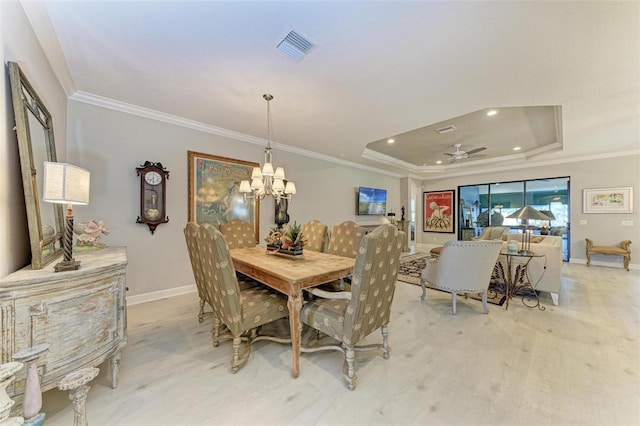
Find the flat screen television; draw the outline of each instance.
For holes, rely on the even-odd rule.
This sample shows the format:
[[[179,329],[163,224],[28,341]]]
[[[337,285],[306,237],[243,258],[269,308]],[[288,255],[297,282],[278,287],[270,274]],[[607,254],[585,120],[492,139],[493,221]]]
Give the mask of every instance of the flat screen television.
[[[387,191],[383,189],[370,188],[366,187],[359,187],[357,195],[357,215],[385,215],[386,213]]]

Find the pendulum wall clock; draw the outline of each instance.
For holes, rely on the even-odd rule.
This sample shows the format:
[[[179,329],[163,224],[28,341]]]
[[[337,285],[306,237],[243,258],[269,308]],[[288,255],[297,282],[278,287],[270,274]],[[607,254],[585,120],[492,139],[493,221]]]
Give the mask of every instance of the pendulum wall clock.
[[[140,178],[140,214],[135,222],[147,224],[152,234],[154,234],[156,227],[162,223],[166,223],[170,220],[166,215],[166,182],[169,177],[169,172],[163,167],[161,163],[153,163],[147,160],[144,164],[136,168],[137,174]]]

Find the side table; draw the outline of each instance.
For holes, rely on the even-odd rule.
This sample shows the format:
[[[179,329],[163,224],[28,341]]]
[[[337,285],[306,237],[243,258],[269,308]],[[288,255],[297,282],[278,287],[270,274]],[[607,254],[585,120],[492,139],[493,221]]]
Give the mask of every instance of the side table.
[[[531,260],[536,257],[544,257],[544,254],[528,253],[514,253],[502,252],[499,254],[505,256],[507,264],[507,270],[504,275],[506,286],[505,292],[506,302],[506,309],[508,310],[510,298],[514,297],[518,295],[522,295],[522,301],[524,305],[530,308],[538,307],[541,311],[547,309],[540,304],[538,295],[529,277],[528,270],[528,266]],[[525,299],[533,299],[535,296],[535,304],[529,305]],[[518,263],[514,272],[514,260],[523,260]]]

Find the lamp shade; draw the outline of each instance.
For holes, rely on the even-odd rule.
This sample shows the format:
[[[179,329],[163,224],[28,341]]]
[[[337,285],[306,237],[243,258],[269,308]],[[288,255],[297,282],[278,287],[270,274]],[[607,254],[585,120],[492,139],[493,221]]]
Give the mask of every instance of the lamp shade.
[[[286,184],[285,190],[285,194],[296,194],[296,188],[294,182],[290,181],[289,180]]]
[[[554,220],[556,219],[552,212],[549,210],[540,210],[539,212],[547,216],[548,220]]]
[[[282,179],[276,178],[275,178],[273,182],[273,186],[272,187],[274,191],[279,192],[283,192],[285,189],[285,185]]]
[[[43,200],[51,203],[70,204],[85,205],[89,203],[90,174],[87,170],[71,164],[54,162],[44,162],[44,177]]]
[[[239,192],[242,193],[251,193],[251,189],[250,184],[248,180],[242,180],[240,185]]]
[[[285,178],[285,172],[283,167],[277,167],[275,171],[274,178],[284,180]]]
[[[541,213],[537,210],[530,206],[525,206],[521,208],[510,214],[507,218],[511,219],[530,220],[549,220],[549,218]]]
[[[251,179],[262,179],[263,176],[259,167],[254,167],[252,171]]]

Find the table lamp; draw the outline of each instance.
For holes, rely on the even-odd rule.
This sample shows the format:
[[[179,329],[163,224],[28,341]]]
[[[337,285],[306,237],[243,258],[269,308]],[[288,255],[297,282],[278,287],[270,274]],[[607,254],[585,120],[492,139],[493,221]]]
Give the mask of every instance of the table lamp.
[[[65,218],[65,229],[63,237],[63,250],[64,256],[62,261],[55,265],[55,272],[75,270],[79,268],[80,262],[72,258],[73,222],[74,219],[72,205],[88,205],[89,199],[90,173],[85,169],[66,163],[48,162],[44,162],[44,177],[43,200],[47,202],[62,204],[67,204],[67,210]]]
[[[519,254],[531,255],[534,253],[530,250],[530,246],[531,234],[529,228],[528,220],[552,220],[552,219],[530,206],[525,206],[506,217],[509,218],[521,219],[521,225],[524,221],[523,229],[524,233],[522,240],[522,249]]]
[[[394,212],[390,212],[387,214],[388,220],[389,220],[391,224],[395,224],[395,214]]]
[[[548,223],[544,223],[541,227],[541,234],[544,235],[548,235],[549,231],[551,227],[551,220],[555,220],[556,219],[554,215],[551,211],[552,210],[540,210],[539,212],[543,214],[549,218],[549,219]]]

